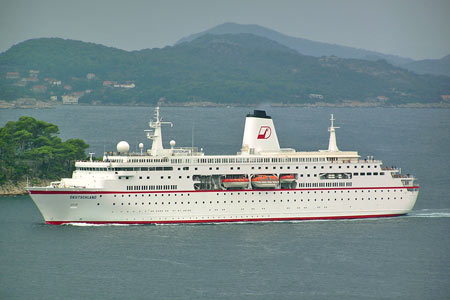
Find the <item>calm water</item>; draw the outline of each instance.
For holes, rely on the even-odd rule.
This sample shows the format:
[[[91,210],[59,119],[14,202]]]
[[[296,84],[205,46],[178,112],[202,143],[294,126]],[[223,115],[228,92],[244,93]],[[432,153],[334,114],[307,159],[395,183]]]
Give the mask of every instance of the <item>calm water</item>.
[[[41,216],[29,197],[0,197],[0,299],[301,299],[450,299],[450,196],[448,192],[450,185],[450,110],[404,109],[311,109],[266,107],[268,114],[274,118],[281,146],[305,150],[327,149],[328,142],[329,113],[335,113],[338,145],[342,150],[358,150],[363,158],[369,155],[382,159],[386,165],[396,165],[419,178],[421,189],[415,209],[409,216],[385,219],[239,224],[136,226],[53,226],[44,224]],[[118,141],[126,139],[134,150],[140,141],[150,146],[143,133],[153,108],[95,107],[59,107],[51,110],[0,110],[0,126],[23,115],[28,115],[59,125],[62,139],[79,137],[86,140],[97,155],[114,148]],[[194,146],[203,147],[207,154],[230,154],[240,149],[245,114],[251,111],[247,108],[161,108],[166,121],[174,121],[174,127],[163,128],[166,148],[170,139],[175,139],[178,146],[191,146],[194,135]]]

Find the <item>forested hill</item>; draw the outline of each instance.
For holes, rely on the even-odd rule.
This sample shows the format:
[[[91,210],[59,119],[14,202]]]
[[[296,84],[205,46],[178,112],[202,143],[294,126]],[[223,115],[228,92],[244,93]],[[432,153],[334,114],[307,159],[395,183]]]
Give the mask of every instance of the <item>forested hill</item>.
[[[16,45],[0,55],[0,71],[12,71],[27,72],[31,69],[40,71],[41,75],[61,79],[66,81],[74,77],[85,77],[86,74],[94,70],[100,75],[108,76],[121,68],[124,68],[126,64],[133,61],[132,53],[126,51],[97,44],[58,38],[42,38],[38,39],[31,39]]]
[[[0,128],[0,188],[4,183],[24,181],[27,177],[31,179],[58,179],[64,176],[69,176],[72,172],[74,168],[74,161],[87,158],[85,151],[89,146],[83,140],[77,139],[69,139],[64,142],[58,137],[59,130],[56,125],[42,121],[26,116],[22,116],[17,122],[11,121],[4,126]]]
[[[268,39],[250,34],[227,34],[223,35],[204,35],[194,40],[170,47],[129,52],[91,43],[53,38],[47,38],[25,41],[0,54],[0,100],[10,100],[20,96],[49,97],[54,94],[58,96],[79,91],[83,93],[79,102],[111,104],[153,104],[163,97],[167,103],[198,102],[206,101],[229,104],[249,104],[262,102],[299,104],[319,102],[366,101],[379,101],[381,105],[393,105],[405,103],[435,103],[442,100],[441,95],[450,95],[450,78],[443,76],[419,75],[391,65],[382,60],[370,61],[332,57],[314,57],[302,55],[293,50]],[[38,82],[19,86],[16,79],[5,79],[9,71],[27,75],[30,69],[39,71]],[[104,82],[135,84],[134,88],[114,88]],[[49,79],[62,81],[61,85],[48,85]],[[35,87],[36,83],[47,87],[40,90]],[[96,74],[93,78],[87,79],[86,74]]]

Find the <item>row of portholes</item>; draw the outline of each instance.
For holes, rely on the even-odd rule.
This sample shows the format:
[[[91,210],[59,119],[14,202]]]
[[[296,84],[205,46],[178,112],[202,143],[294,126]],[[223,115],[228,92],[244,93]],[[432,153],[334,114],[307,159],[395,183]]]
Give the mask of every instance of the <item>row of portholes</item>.
[[[147,193],[148,197],[151,197],[149,196],[154,195],[156,198],[159,194],[162,198],[164,195],[164,193],[156,194]],[[168,196],[175,196],[176,198],[177,194],[168,194]],[[139,195],[141,195],[141,197],[143,197],[145,196],[145,193],[143,193]],[[135,197],[138,197],[139,194],[135,194]],[[125,197],[126,196],[122,194],[121,197]],[[131,194],[128,194],[128,197],[131,197]],[[180,196],[184,196],[184,194],[180,194]],[[188,194],[185,195],[190,196],[189,192]],[[117,195],[114,195],[114,197],[117,197]],[[102,195],[99,196],[102,197]]]
[[[250,192],[224,192],[223,195],[235,195],[233,194],[242,195],[240,194],[246,195],[250,195]],[[283,194],[283,191],[278,192],[278,191],[266,191],[264,192],[251,192],[251,195],[258,193],[258,195],[265,193],[266,195],[270,193],[277,194],[275,193]],[[309,194],[311,192],[317,193],[317,191],[300,191],[300,194],[303,194],[305,192]],[[175,197],[179,194],[175,193],[168,193],[169,196],[175,196]],[[363,190],[354,190],[355,193],[359,192],[363,193],[365,191]],[[164,193],[154,193],[155,197],[159,194],[164,197]],[[378,192],[378,190],[376,189],[372,189],[374,193]],[[293,190],[292,194],[297,194],[297,192]],[[371,191],[369,188],[366,192],[370,193]],[[141,196],[144,197],[145,193],[141,193]],[[347,192],[347,194],[351,192],[350,188]],[[148,193],[149,198],[152,194],[153,193]],[[340,190],[341,193],[344,193],[344,190]],[[379,190],[379,193],[380,192],[384,192],[384,190]],[[398,192],[394,188],[393,192]],[[289,190],[288,192],[287,190],[286,194],[290,194]],[[390,192],[390,190],[386,190],[386,192]],[[186,196],[190,196],[189,192]],[[216,193],[216,195],[220,195],[220,193]],[[135,193],[135,197],[139,196]],[[334,193],[335,193],[339,192],[335,190]],[[181,193],[180,196],[181,196],[185,195]],[[319,191],[322,193],[325,191]],[[100,195],[101,198],[104,195]],[[114,195],[115,198],[118,195]],[[327,192],[330,193],[329,189]],[[121,196],[124,197],[123,193]],[[131,197],[130,193],[128,196]]]
[[[159,195],[164,198],[164,193],[157,194],[147,193],[148,197],[152,197],[150,196],[153,195],[156,197]],[[177,194],[173,194],[171,193],[166,196],[168,197],[177,197]],[[224,196],[233,195],[234,195],[232,191],[231,193],[223,193]],[[309,194],[313,192],[311,191],[306,191],[305,193]],[[235,193],[239,196],[240,194],[241,196],[241,192],[240,192]],[[144,197],[145,195],[143,192],[140,197]],[[184,194],[179,194],[180,197],[184,197]],[[251,196],[255,194],[255,192],[251,192]],[[258,192],[258,195],[261,195],[263,192]],[[264,192],[267,196],[270,192]],[[139,194],[134,194],[135,197],[138,197]],[[356,193],[360,192],[357,190],[355,190],[355,194]],[[360,190],[361,193],[364,193],[364,190]],[[128,198],[129,197],[133,196],[130,194],[128,194]],[[347,192],[348,194],[352,191],[348,190]],[[377,193],[377,189],[372,192]],[[301,191],[300,193],[301,195],[305,192]],[[328,195],[332,191],[327,191]],[[249,193],[245,192],[244,194],[245,196]],[[220,196],[220,193],[216,193],[216,195]],[[122,193],[121,197],[126,197]],[[325,193],[323,192],[325,191],[320,191],[321,194]],[[275,195],[277,192],[274,191],[273,194]],[[317,194],[317,191],[314,191],[314,194]],[[295,190],[292,194],[296,194]],[[279,192],[279,194],[283,194],[283,192]],[[367,190],[368,193],[370,193],[370,190]],[[190,197],[190,194],[185,194]],[[387,192],[391,192],[388,189]],[[396,192],[396,189],[392,191]],[[338,191],[334,191],[335,194]],[[341,191],[342,194],[345,191]],[[286,192],[287,195],[290,192]],[[115,198],[118,195],[114,195]],[[383,192],[383,190],[380,191]],[[99,196],[102,197],[102,195]]]
[[[319,199],[300,199],[299,203],[300,202],[317,202]],[[208,201],[194,201],[193,204],[197,204],[201,202],[201,204],[208,204]],[[242,203],[255,203],[255,200],[243,200]],[[267,200],[263,201],[264,200],[258,200],[257,203],[264,203],[272,202],[272,201]],[[231,204],[235,203],[240,204],[241,200],[234,201],[232,200],[228,202]],[[331,199],[328,198],[327,201],[329,202],[334,200],[335,202],[338,200],[337,198]],[[126,203],[124,204],[126,205],[130,206],[133,204],[130,202]],[[289,203],[291,199],[288,199],[284,201],[288,203]],[[189,201],[185,203],[190,206],[191,202]],[[220,201],[216,201],[214,204],[220,204]],[[138,202],[133,203],[135,206],[139,205]],[[173,205],[177,205],[179,203],[177,202],[173,202]],[[158,206],[158,202],[154,202],[153,204]],[[179,202],[180,206],[184,204],[184,202]],[[162,202],[161,201],[160,205],[164,205],[166,203]],[[171,205],[171,202],[167,202],[166,201],[167,205]],[[209,201],[209,204],[213,204],[213,202],[214,201]],[[371,198],[367,198],[367,202],[371,200]],[[295,199],[291,202],[297,202],[297,199]],[[273,203],[277,203],[277,200],[273,200]],[[223,201],[223,204],[227,204],[227,201]],[[141,202],[141,205],[145,205],[145,202]],[[152,205],[152,202],[148,202],[148,205]],[[352,200],[349,198],[347,198],[347,202],[348,201]],[[279,200],[280,203],[283,203],[283,200]],[[397,200],[397,196],[392,199]],[[339,200],[344,201],[344,197]],[[358,201],[358,197],[353,200]],[[364,197],[359,200],[364,201]],[[322,203],[325,199],[320,199]],[[114,201],[113,206],[117,205]],[[122,206],[124,205],[123,201],[121,204]],[[390,197],[388,197],[387,200],[390,200]],[[372,200],[377,200],[377,197]],[[400,197],[401,200],[404,197]],[[382,197],[380,200],[384,200]],[[97,203],[98,206],[101,203]]]

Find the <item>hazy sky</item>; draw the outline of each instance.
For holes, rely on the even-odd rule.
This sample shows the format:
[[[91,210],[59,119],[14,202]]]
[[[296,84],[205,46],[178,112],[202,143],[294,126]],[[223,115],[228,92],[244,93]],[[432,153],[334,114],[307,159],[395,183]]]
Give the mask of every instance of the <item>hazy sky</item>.
[[[450,0],[324,0],[298,1],[278,0],[271,1],[241,0],[187,0],[183,1],[159,0],[27,0],[0,0],[0,52],[5,51],[13,45],[27,39],[41,37],[60,37],[92,42],[129,50],[137,50],[172,45],[179,39],[190,34],[199,32],[225,22],[234,22],[244,24],[257,24],[291,36],[355,47],[408,57],[415,59],[440,58],[450,53]]]

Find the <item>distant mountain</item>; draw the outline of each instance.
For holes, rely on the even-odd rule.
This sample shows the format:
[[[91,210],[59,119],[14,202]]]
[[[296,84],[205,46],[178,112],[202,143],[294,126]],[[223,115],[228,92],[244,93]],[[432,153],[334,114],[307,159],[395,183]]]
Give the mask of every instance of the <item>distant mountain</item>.
[[[450,54],[440,59],[428,59],[426,60],[414,61],[401,66],[405,68],[419,74],[430,74],[443,75],[450,76]]]
[[[369,60],[376,60],[383,59],[394,65],[401,65],[412,62],[412,59],[361,49],[333,44],[313,41],[306,39],[288,36],[273,30],[257,25],[247,25],[232,23],[224,23],[208,30],[185,37],[177,41],[176,45],[185,42],[191,41],[205,34],[214,34],[218,35],[227,34],[231,34],[248,33],[267,38],[295,50],[300,53],[305,55],[318,57],[325,56],[336,56],[342,58],[349,58]]]
[[[300,54],[296,51],[272,40],[251,34],[231,34],[219,35],[205,34],[191,41],[160,49],[149,49],[129,52],[91,43],[53,38],[29,40],[14,46],[0,55],[0,100],[16,99],[20,96],[30,96],[47,99],[52,95],[60,96],[76,92],[84,92],[79,102],[111,104],[153,104],[163,97],[167,103],[204,102],[251,105],[261,103],[308,104],[319,102],[340,103],[347,101],[369,102],[381,105],[395,105],[407,103],[436,103],[441,101],[441,95],[450,95],[450,78],[444,76],[418,75],[401,68],[395,67],[383,60],[373,61],[339,58],[335,56],[319,58]],[[135,83],[135,88],[114,87],[114,83]],[[61,85],[54,85],[59,80],[63,81]],[[86,76],[89,72],[96,76]]]

